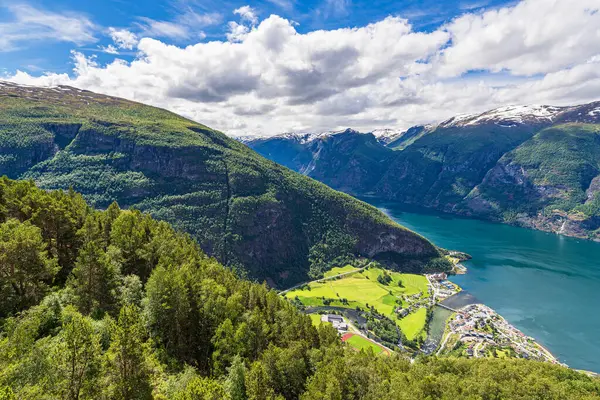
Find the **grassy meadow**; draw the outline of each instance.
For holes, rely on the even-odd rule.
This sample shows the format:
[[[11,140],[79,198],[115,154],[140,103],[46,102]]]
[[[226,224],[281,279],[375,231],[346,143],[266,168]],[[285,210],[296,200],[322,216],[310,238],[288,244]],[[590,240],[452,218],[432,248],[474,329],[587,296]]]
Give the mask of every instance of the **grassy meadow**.
[[[284,296],[289,299],[297,298],[306,306],[322,306],[329,305],[338,307],[351,308],[359,307],[363,309],[373,307],[380,313],[387,316],[396,322],[409,340],[414,340],[419,334],[424,334],[423,329],[425,325],[426,309],[421,308],[401,319],[396,318],[395,310],[399,305],[396,300],[402,299],[402,307],[407,307],[407,302],[402,298],[420,293],[424,296],[428,296],[427,287],[427,280],[423,275],[407,274],[387,271],[391,277],[391,281],[387,284],[383,284],[378,281],[378,277],[384,274],[384,269],[371,267],[365,270],[333,280],[322,282],[315,282],[298,289],[289,292]],[[340,268],[335,268],[324,275],[332,276],[351,271],[355,267],[347,266]]]
[[[345,342],[355,349],[359,351],[364,349],[365,350],[371,348],[374,354],[382,354],[380,353],[389,354],[384,348],[377,344],[359,335],[354,334],[348,338]]]

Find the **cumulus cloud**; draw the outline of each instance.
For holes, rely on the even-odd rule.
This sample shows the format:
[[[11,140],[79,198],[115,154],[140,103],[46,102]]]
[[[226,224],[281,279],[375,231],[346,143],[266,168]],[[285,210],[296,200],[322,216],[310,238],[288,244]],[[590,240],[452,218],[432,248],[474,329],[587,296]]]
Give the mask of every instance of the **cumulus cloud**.
[[[228,41],[233,42],[239,42],[244,40],[250,31],[250,27],[236,22],[231,20],[228,24],[228,31],[226,35]]]
[[[10,51],[19,47],[22,43],[40,40],[48,40],[73,43],[77,45],[81,45],[96,42],[95,32],[96,27],[85,15],[74,13],[59,13],[33,7],[27,4],[9,3],[0,3],[0,7],[6,10],[7,16],[10,16],[6,22],[0,22],[0,51]]]
[[[258,22],[258,16],[257,11],[250,6],[246,5],[234,10],[233,14],[240,16],[240,23],[233,21],[228,22],[228,31],[226,35],[229,42],[239,42],[244,40],[247,36],[251,29],[255,27]]]
[[[258,16],[256,10],[251,7],[247,5],[234,10],[233,13],[239,15],[243,21],[246,21],[253,25],[256,25],[258,21]]]
[[[440,66],[440,74],[447,76],[454,76],[470,70],[488,70],[494,72],[508,70],[515,75],[531,75],[552,72],[578,64],[599,53],[600,33],[600,3],[596,0],[525,0],[512,7],[507,7],[478,14],[467,14],[453,21],[445,27],[451,36],[451,46],[441,53]]]
[[[115,44],[119,49],[131,50],[137,45],[138,39],[136,35],[130,31],[126,29],[118,29],[111,26],[108,31],[109,35]]]
[[[65,84],[162,106],[218,129],[231,133],[271,134],[292,130],[323,130],[350,127],[365,130],[381,127],[406,128],[415,124],[439,121],[456,113],[484,111],[489,108],[518,103],[570,104],[598,99],[600,91],[600,49],[598,13],[594,7],[595,0],[525,0],[515,6],[484,12],[468,13],[431,32],[416,32],[407,19],[392,17],[361,27],[299,33],[293,22],[273,15],[254,26],[248,10],[239,10],[240,22],[230,23],[229,40],[200,43],[183,48],[141,35],[137,45],[138,57],[129,63],[120,59],[103,66],[77,52],[73,52],[74,74],[48,74],[36,77],[20,70],[9,79],[20,83],[48,85]]]

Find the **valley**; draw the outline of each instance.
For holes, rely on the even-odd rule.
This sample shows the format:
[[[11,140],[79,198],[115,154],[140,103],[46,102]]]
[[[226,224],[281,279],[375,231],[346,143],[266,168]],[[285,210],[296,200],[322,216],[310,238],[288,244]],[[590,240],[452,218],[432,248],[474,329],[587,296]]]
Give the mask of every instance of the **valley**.
[[[218,131],[165,110],[130,101],[65,86],[42,88],[0,82],[0,174],[15,179],[33,180],[42,188],[54,190],[74,188],[94,207],[105,208],[116,202],[123,208],[134,207],[191,234],[205,252],[229,267],[250,278],[268,282],[271,287],[288,287],[322,273],[335,258],[360,256],[377,259],[399,269],[415,272],[427,270],[431,262],[440,258],[440,251],[434,244],[393,222],[373,207],[272,162]]]
[[[369,1],[363,0],[308,0],[0,1],[0,400],[600,400],[600,0]]]
[[[370,264],[365,267],[357,268],[351,266],[337,267],[326,273],[326,277],[280,293],[310,317],[314,325],[329,324],[336,328],[343,341],[356,350],[371,349],[377,354],[389,354],[394,351],[416,355],[420,353],[473,358],[522,358],[559,364],[558,360],[533,338],[525,335],[493,310],[481,304],[469,304],[453,309],[454,296],[461,291],[460,287],[446,280],[445,274],[417,275],[395,273]],[[439,338],[435,338],[435,333],[430,325],[435,313],[450,311],[442,321],[444,334]]]
[[[473,115],[460,115],[434,125],[416,126],[402,132],[394,130],[377,130],[373,133],[361,133],[351,129],[320,134],[284,135],[258,139],[238,139],[264,156],[325,183],[334,188],[357,196],[370,197],[413,205],[453,214],[468,216],[587,239],[600,240],[600,214],[599,199],[600,161],[598,157],[600,138],[600,101],[571,107],[534,106],[504,107]]]
[[[573,368],[599,372],[600,346],[596,339],[596,333],[600,328],[600,321],[595,317],[600,299],[597,288],[600,283],[598,264],[600,257],[600,246],[595,242],[576,239],[539,231],[455,216],[401,205],[396,203],[370,200],[377,207],[396,220],[447,248],[461,249],[474,257],[462,262],[468,269],[467,274],[451,276],[450,280],[460,286],[467,297],[448,304],[455,309],[471,304],[482,303],[490,307],[527,336],[533,337],[559,360]],[[442,315],[445,320],[450,312],[443,311]]]

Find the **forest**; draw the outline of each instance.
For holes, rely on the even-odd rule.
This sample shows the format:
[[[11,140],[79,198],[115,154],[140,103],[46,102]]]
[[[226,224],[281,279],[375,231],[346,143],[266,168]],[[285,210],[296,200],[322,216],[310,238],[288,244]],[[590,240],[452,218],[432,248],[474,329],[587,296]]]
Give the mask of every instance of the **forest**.
[[[186,400],[333,399],[600,399],[600,381],[564,367],[523,360],[473,360],[419,356],[412,362],[400,353],[385,358],[368,351],[355,352],[341,343],[335,330],[327,326],[313,327],[311,320],[265,285],[244,279],[205,254],[191,237],[134,209],[121,210],[115,202],[102,212],[91,208],[80,194],[73,191],[43,191],[32,182],[0,179],[0,399],[171,399]]]

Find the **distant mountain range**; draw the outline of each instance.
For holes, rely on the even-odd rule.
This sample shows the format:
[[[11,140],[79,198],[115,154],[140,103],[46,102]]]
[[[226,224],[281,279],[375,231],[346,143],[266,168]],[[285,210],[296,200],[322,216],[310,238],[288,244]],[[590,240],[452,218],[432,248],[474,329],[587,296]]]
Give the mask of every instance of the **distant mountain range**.
[[[319,180],[334,188],[354,195],[371,196],[463,215],[472,216],[584,238],[600,240],[600,101],[582,105],[565,107],[545,106],[512,106],[495,109],[479,114],[459,115],[435,125],[415,126],[403,132],[387,129],[362,134],[351,129],[323,134],[289,134],[267,138],[241,139],[244,143],[264,156],[292,169]]]
[[[230,267],[246,272],[252,278],[268,281],[273,286],[286,287],[307,279],[310,270],[316,275],[337,257],[365,256],[394,264],[400,269],[422,271],[432,259],[440,258],[439,250],[424,238],[400,226],[373,207],[267,160],[240,143],[217,131],[164,110],[125,100],[68,87],[39,88],[0,82],[0,174],[15,179],[32,179],[41,187],[47,189],[76,189],[95,207],[104,208],[116,200],[122,208],[134,207],[150,213],[193,235],[204,251]]]

